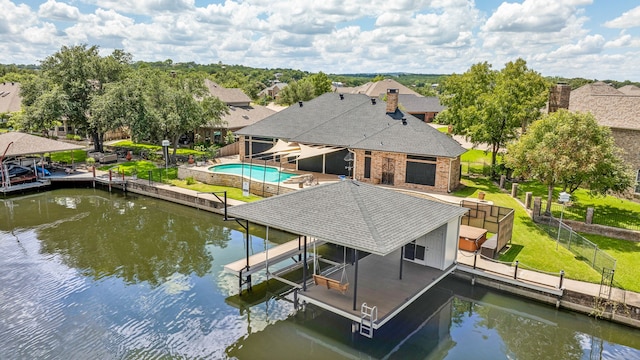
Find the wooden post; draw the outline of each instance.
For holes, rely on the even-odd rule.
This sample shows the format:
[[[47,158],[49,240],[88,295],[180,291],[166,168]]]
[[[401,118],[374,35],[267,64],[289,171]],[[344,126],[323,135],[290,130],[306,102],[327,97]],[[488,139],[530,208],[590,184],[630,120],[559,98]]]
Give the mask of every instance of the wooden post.
[[[506,176],[505,175],[501,175],[500,178],[499,188],[502,189],[506,188],[505,187]]]
[[[533,207],[533,215],[532,215],[534,220],[538,217],[540,216],[541,210],[541,197],[536,197],[534,198]]]
[[[526,209],[530,209],[532,204],[532,192],[526,192],[525,195],[525,204],[524,204]]]
[[[591,224],[593,223],[594,209],[593,207],[588,207],[586,213],[585,223],[587,224]]]
[[[513,183],[512,185],[511,196],[515,198],[517,197],[518,189],[518,183]]]

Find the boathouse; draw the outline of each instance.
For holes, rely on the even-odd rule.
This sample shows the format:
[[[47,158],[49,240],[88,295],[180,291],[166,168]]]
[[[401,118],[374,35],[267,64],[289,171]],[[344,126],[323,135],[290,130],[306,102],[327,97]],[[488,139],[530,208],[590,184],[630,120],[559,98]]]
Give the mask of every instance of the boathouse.
[[[382,326],[455,269],[460,219],[469,210],[458,206],[436,202],[353,180],[344,180],[339,182],[316,186],[254,202],[235,206],[228,210],[229,215],[249,222],[298,234],[302,239],[303,282],[295,292],[296,304],[312,304],[354,321],[354,330],[359,329],[361,334],[372,338],[374,330]],[[323,271],[309,260],[308,253],[311,249],[310,243],[328,243],[353,253],[352,262],[343,262]],[[251,273],[251,265],[247,260],[245,273]],[[319,259],[316,253],[312,258]]]

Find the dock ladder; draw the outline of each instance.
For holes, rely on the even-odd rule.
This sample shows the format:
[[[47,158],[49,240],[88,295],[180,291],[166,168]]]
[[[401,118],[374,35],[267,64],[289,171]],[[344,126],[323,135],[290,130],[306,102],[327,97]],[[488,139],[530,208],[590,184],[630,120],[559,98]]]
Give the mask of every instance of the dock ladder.
[[[360,334],[369,338],[373,338],[373,325],[377,320],[377,306],[369,307],[366,303],[362,303],[361,308]]]

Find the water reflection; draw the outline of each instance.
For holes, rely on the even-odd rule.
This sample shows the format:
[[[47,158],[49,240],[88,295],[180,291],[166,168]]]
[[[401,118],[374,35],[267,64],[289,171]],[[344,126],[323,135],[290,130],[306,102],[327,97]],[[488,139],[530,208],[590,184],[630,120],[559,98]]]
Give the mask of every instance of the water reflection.
[[[0,202],[0,359],[159,359],[163,358],[216,359],[228,357],[243,359],[364,359],[559,358],[631,359],[640,358],[640,335],[638,331],[499,294],[450,279],[428,293],[376,333],[373,341],[351,333],[349,321],[309,306],[306,311],[295,314],[289,297],[280,297],[282,286],[265,286],[263,293],[237,299],[237,278],[222,271],[223,265],[243,257],[246,251],[243,231],[235,222],[223,222],[220,216],[156,200],[83,189],[65,189]],[[261,252],[266,245],[265,229],[252,226],[249,253]],[[270,241],[280,243],[290,240],[292,235],[269,230]],[[255,274],[254,281],[265,280],[265,274]]]

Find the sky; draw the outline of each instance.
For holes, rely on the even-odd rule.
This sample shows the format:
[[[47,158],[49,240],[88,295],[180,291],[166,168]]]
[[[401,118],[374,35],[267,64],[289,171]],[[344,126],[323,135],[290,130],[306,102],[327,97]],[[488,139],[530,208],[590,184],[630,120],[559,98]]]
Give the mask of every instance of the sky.
[[[107,55],[115,49],[122,49],[131,54],[134,61],[161,61],[234,64],[260,68],[287,68],[332,74],[355,73],[386,73],[399,72],[433,74],[464,73],[474,64],[487,61],[496,70],[502,69],[507,62],[523,58],[529,67],[545,76],[578,77],[603,80],[640,81],[640,2],[636,0],[523,0],[515,1],[479,0],[239,0],[213,1],[190,0],[0,0],[0,64],[36,64],[65,46],[84,44],[100,46],[101,55]]]

